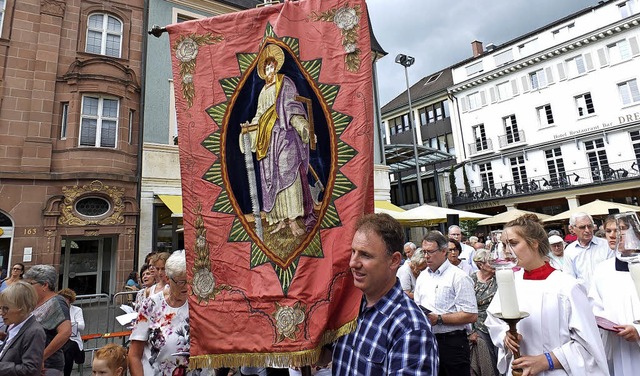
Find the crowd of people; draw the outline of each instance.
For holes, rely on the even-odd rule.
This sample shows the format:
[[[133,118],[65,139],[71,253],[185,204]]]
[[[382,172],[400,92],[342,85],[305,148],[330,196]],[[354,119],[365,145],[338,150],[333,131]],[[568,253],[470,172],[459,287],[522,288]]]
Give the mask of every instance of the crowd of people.
[[[593,218],[585,213],[576,213],[570,218],[569,227],[576,240],[567,244],[559,231],[547,232],[534,214],[527,214],[506,224],[499,236],[484,243],[473,237],[465,240],[458,225],[449,227],[446,235],[438,231],[427,232],[419,246],[405,241],[402,226],[386,214],[367,214],[357,222],[349,264],[354,284],[363,294],[355,331],[324,347],[324,360],[313,366],[313,375],[504,375],[521,368],[524,375],[633,375],[640,367],[640,336],[637,321],[640,306],[627,263],[615,257],[629,252],[619,247],[616,217],[610,216],[602,224],[598,238]],[[300,369],[242,367],[238,370],[189,369],[190,334],[186,259],[184,251],[150,254],[139,273],[131,273],[125,287],[138,290],[133,304],[138,314],[133,323],[128,350],[118,345],[110,344],[93,353],[92,366],[94,375],[219,375],[300,375]],[[0,314],[5,330],[0,333],[0,375],[70,375],[74,363],[84,363],[83,343],[80,334],[85,326],[82,310],[73,305],[77,295],[69,288],[56,292],[58,273],[52,266],[35,265],[25,271],[24,264],[16,263],[0,286]],[[520,311],[528,314],[517,324],[517,338],[502,317],[501,301],[491,249],[499,246],[518,257],[514,271],[515,289]]]

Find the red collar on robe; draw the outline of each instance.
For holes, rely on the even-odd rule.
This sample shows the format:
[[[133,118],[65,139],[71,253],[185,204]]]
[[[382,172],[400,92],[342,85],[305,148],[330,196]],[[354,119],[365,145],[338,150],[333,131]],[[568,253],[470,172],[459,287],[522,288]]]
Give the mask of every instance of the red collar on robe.
[[[556,270],[546,261],[543,266],[537,268],[530,271],[524,271],[523,280],[545,280],[552,272]]]

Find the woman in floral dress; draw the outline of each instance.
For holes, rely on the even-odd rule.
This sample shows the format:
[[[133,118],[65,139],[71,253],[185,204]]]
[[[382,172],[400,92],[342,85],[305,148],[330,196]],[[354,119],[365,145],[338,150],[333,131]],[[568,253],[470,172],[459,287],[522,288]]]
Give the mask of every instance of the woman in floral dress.
[[[187,371],[190,346],[189,333],[189,312],[187,300],[188,290],[186,275],[186,264],[184,251],[176,251],[166,261],[166,272],[169,282],[169,288],[160,294],[153,295],[143,301],[139,311],[138,318],[130,337],[131,341],[129,351],[130,372],[132,376],[154,375],[158,376],[187,375],[193,374]]]

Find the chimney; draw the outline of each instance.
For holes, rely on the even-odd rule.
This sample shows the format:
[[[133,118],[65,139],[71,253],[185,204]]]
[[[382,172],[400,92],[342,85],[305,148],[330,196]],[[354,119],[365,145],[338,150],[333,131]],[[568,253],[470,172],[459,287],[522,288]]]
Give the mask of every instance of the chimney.
[[[483,46],[482,42],[478,41],[479,40],[475,40],[471,42],[472,47],[473,57],[477,57],[481,55],[483,52]]]

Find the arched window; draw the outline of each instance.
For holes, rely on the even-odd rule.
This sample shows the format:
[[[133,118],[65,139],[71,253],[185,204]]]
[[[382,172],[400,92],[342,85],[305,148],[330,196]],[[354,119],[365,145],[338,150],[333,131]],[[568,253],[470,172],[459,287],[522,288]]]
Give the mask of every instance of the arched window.
[[[86,52],[91,53],[121,58],[123,22],[117,18],[111,15],[100,13],[95,13],[89,16],[87,27]]]

